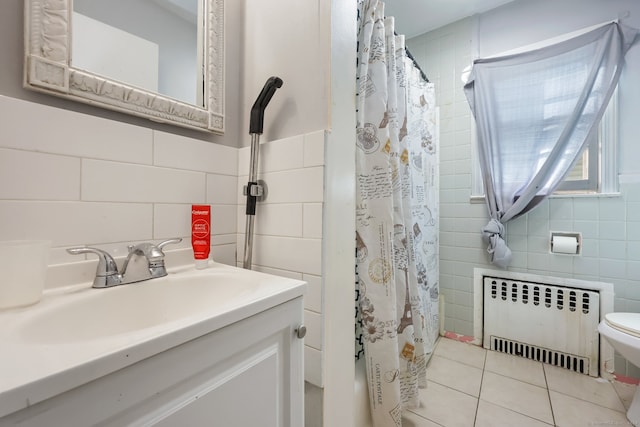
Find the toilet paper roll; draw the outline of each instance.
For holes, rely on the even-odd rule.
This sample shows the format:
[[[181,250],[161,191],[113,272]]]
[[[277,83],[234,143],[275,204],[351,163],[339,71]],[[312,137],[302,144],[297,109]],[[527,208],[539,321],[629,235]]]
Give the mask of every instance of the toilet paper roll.
[[[577,238],[568,236],[553,236],[553,240],[552,251],[553,253],[572,254],[576,254],[578,245]]]

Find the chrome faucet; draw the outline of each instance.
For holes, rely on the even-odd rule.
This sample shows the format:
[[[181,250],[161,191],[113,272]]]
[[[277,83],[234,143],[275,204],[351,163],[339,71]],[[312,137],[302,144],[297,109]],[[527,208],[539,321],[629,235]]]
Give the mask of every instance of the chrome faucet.
[[[167,272],[165,267],[163,247],[169,244],[182,242],[182,238],[176,238],[167,240],[157,244],[149,243],[144,243],[128,246],[129,252],[122,266],[122,272],[119,272],[116,262],[110,254],[103,250],[91,247],[79,247],[66,249],[69,254],[81,254],[92,253],[98,255],[99,259],[93,284],[93,288],[105,288],[137,282],[166,276]],[[127,274],[127,269],[133,256],[143,256],[146,258],[147,268],[144,273],[140,275]]]

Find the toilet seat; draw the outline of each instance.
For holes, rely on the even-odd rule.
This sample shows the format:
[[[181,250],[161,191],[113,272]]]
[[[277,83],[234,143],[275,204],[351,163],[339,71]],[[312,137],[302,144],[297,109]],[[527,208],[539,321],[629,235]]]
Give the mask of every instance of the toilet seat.
[[[610,313],[605,315],[605,322],[610,326],[615,329],[627,334],[640,338],[640,313]]]

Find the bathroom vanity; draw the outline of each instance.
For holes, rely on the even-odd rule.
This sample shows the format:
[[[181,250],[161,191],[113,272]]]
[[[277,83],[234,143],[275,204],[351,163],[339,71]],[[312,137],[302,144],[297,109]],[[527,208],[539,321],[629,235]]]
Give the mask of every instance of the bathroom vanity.
[[[0,342],[4,343],[0,357],[0,426],[202,426],[303,426],[303,395],[302,328],[304,282],[216,264],[202,271],[185,267],[169,273],[168,277],[109,289],[71,288],[59,295],[48,295],[36,306],[0,312]]]

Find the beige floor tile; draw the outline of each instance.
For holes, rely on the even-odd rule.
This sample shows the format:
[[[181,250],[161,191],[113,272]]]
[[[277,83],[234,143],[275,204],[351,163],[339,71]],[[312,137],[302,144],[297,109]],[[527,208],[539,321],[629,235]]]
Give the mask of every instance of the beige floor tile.
[[[480,400],[478,406],[475,427],[504,427],[508,426],[529,427],[546,427],[551,425],[535,419],[485,401]]]
[[[454,389],[471,395],[475,397],[479,396],[481,382],[483,373],[482,369],[438,356],[434,355],[431,359],[427,368],[426,375],[428,380]]]
[[[546,382],[542,363],[531,360],[494,351],[488,351],[485,364],[485,370],[489,371],[535,385],[546,388]]]
[[[610,426],[631,426],[624,413],[610,409],[554,391],[549,391],[556,425],[560,427]]]
[[[402,416],[402,427],[439,427],[439,424],[437,424],[414,413],[410,411],[406,411]]]
[[[528,416],[552,425],[553,420],[547,389],[510,378],[499,375],[492,372],[485,371],[483,378],[481,390],[480,399]]]
[[[600,405],[615,410],[623,412],[625,411],[624,407],[613,386],[610,382],[601,378],[595,378],[557,367],[545,364],[544,368],[549,390],[555,391]]]
[[[484,367],[486,351],[484,348],[470,344],[461,342],[446,338],[440,338],[433,354],[482,369]]]
[[[403,427],[456,427],[460,426],[477,427],[543,427],[555,424],[560,427],[614,426],[629,426],[625,412],[633,398],[636,386],[597,379],[560,368],[497,352],[487,351],[480,347],[441,337],[427,368],[428,388],[421,391],[420,408],[403,413]]]
[[[624,383],[617,381],[613,381],[612,384],[619,397],[623,404],[627,411],[632,401],[637,388],[637,386],[635,385]]]
[[[440,425],[446,427],[472,427],[474,423],[478,399],[466,394],[441,385],[430,381],[429,380],[427,388],[420,390],[421,398],[420,408],[412,410],[416,414]]]

